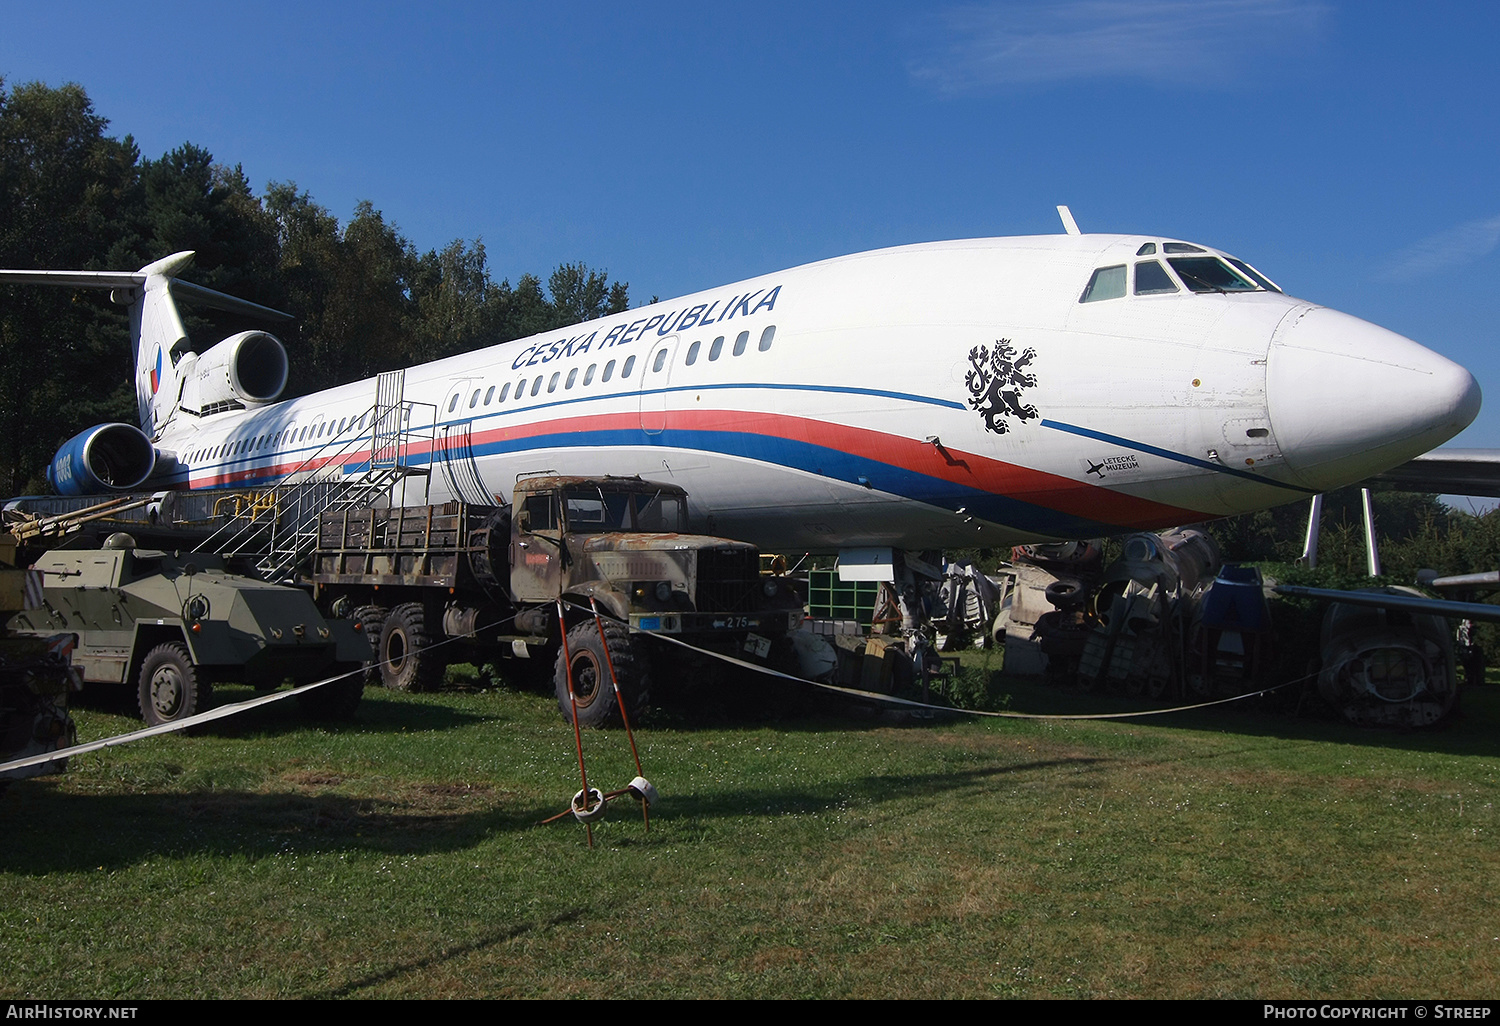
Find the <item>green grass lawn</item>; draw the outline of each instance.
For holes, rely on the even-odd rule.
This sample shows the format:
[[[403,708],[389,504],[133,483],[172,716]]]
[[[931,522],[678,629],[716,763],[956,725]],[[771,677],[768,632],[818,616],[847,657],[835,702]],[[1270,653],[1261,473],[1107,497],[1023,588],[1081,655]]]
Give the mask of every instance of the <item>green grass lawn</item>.
[[[1380,733],[1250,710],[1109,723],[990,720],[898,721],[814,711],[774,720],[701,713],[657,714],[637,733],[646,774],[662,791],[647,834],[634,803],[618,801],[589,848],[573,820],[538,827],[579,788],[573,740],[550,698],[493,688],[415,697],[372,690],[351,726],[309,727],[288,701],[210,727],[76,758],[66,775],[16,783],[1,799],[0,991],[8,998],[295,997],[1495,997],[1500,991],[1500,913],[1496,805],[1500,790],[1500,687],[1466,693],[1460,719],[1431,733]],[[635,774],[623,731],[585,734],[591,782],[619,788]],[[1122,702],[1016,683],[1012,709],[1116,707]],[[123,732],[138,724],[97,701],[77,714],[84,740]]]

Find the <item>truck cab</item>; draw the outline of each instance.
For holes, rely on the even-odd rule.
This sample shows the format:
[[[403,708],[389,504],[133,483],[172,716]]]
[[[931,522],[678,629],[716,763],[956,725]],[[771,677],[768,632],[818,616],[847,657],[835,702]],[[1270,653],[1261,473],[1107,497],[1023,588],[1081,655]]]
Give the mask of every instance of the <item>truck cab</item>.
[[[516,602],[537,603],[568,596],[585,603],[591,598],[615,618],[639,632],[696,633],[763,629],[779,635],[801,623],[802,599],[786,579],[761,576],[758,549],[744,542],[690,533],[686,492],[678,486],[629,477],[588,478],[549,476],[521,480],[516,486],[510,541],[511,588]]]

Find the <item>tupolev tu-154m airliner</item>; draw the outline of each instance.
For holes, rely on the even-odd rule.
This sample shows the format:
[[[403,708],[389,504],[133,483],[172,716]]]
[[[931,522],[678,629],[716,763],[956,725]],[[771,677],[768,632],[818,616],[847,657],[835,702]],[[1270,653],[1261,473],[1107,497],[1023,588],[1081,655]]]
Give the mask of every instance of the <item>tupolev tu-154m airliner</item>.
[[[778,551],[994,546],[1173,526],[1278,505],[1370,477],[1436,447],[1470,424],[1480,408],[1480,389],[1468,370],[1408,339],[1344,313],[1290,297],[1250,264],[1207,246],[1157,236],[1080,234],[1063,207],[1065,235],[928,242],[828,259],[408,369],[403,382],[408,424],[421,437],[405,458],[431,471],[426,500],[507,496],[518,475],[541,470],[580,475],[634,474],[684,485],[699,527]],[[178,279],[193,254],[181,252],[134,272],[2,271],[0,280],[109,288],[132,312],[140,425],[100,424],[65,443],[48,469],[62,494],[268,485],[319,461],[353,475],[370,466],[375,378],[277,403],[289,367],[281,342],[263,331],[240,332],[197,354],[190,349],[175,298],[270,316],[273,312]]]

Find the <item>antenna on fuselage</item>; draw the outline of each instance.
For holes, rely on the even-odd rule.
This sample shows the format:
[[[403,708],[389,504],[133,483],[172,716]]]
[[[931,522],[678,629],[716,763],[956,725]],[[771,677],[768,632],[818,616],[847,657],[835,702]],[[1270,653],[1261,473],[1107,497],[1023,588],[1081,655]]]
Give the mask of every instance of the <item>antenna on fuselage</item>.
[[[1058,205],[1056,209],[1062,221],[1066,234],[1075,236],[1082,235],[1077,223],[1068,206],[1064,205]]]

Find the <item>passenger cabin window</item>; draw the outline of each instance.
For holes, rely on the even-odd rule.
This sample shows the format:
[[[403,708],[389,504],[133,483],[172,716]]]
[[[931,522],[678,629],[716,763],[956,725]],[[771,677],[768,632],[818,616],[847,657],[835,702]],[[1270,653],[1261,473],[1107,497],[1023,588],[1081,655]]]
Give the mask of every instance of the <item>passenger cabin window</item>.
[[[1154,295],[1176,293],[1180,290],[1159,262],[1155,260],[1139,261],[1135,266],[1134,294],[1139,295]]]
[[[742,331],[737,336],[733,348],[733,355],[737,357],[743,355],[747,346],[749,335],[749,331]]]
[[[632,355],[625,360],[621,370],[621,378],[628,378],[630,377],[636,357]]]
[[[761,334],[757,349],[762,352],[768,351],[771,347],[775,336],[776,327],[773,325],[766,327]]]
[[[448,412],[454,412],[458,402],[459,396],[455,393],[450,401]]]
[[[531,387],[530,394],[534,398],[539,394],[543,380],[543,375],[538,375],[534,380]]]
[[[558,372],[554,372],[549,380],[547,390],[549,394],[555,392],[559,382],[561,374],[559,370]]]
[[[685,360],[685,364],[689,366],[693,365],[696,361],[701,347],[701,341],[694,341],[689,348]]]
[[[576,382],[578,374],[578,368],[576,367],[570,369],[565,382],[565,389],[569,389],[573,388]]]
[[[509,395],[511,390],[511,385],[508,381],[503,387],[496,403],[501,403],[505,402]]]
[[[717,336],[710,345],[709,358],[710,361],[715,361],[720,357],[725,339],[724,336]]]
[[[615,365],[615,361],[612,359],[607,362],[602,375],[602,382],[608,382],[611,378]]]
[[[585,386],[591,384],[594,377],[597,364],[590,364],[586,370],[584,375],[583,384]]]
[[[653,366],[653,372],[661,372],[665,365],[668,352],[666,349],[662,349],[656,354]]]
[[[487,406],[490,405],[496,390],[495,386],[491,385],[487,389],[484,396],[483,405]]]
[[[1126,268],[1124,264],[1096,269],[1090,279],[1080,299],[1080,304],[1122,298],[1126,293]]]
[[[468,404],[468,408],[472,409],[476,407],[481,393],[481,389],[475,389],[471,396],[470,400]]]

